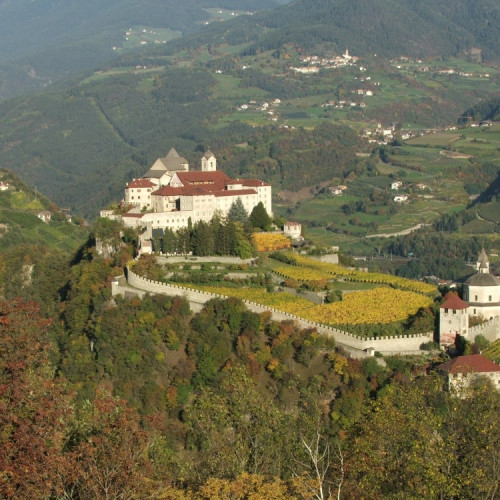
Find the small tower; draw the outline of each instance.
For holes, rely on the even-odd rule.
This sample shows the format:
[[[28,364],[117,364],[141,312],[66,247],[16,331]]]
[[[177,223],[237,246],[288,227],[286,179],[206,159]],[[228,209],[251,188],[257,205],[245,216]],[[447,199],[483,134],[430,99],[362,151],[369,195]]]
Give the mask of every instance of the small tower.
[[[211,171],[216,171],[216,159],[213,153],[209,150],[207,150],[207,151],[203,156],[201,160],[201,170],[206,172]]]
[[[485,251],[483,247],[478,257],[478,260],[476,266],[478,273],[489,273],[489,260]]]
[[[455,342],[457,335],[466,336],[468,335],[469,321],[468,311],[469,305],[461,299],[459,297],[456,293],[448,293],[445,301],[440,307],[440,322],[439,341],[440,345],[450,345]]]

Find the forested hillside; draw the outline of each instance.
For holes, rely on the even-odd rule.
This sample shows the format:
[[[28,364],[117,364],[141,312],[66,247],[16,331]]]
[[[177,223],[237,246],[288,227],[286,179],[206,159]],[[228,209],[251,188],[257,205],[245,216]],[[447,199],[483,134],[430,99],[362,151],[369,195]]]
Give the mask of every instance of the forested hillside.
[[[0,1],[0,99],[41,88],[62,77],[91,68],[116,56],[116,49],[132,50],[143,48],[142,42],[154,45],[200,29],[206,20],[217,21],[207,9],[225,9],[251,12],[261,9],[269,9],[276,5],[273,1],[253,0],[224,0],[213,2],[206,0],[189,0],[185,2],[150,0],[140,2],[108,0],[104,1],[89,0],[84,3],[77,1],[18,0],[14,2]],[[134,36],[139,38],[133,45]],[[138,34],[130,33],[135,28]]]
[[[466,110],[459,118],[459,124],[468,124],[472,121],[476,121],[478,122],[483,120],[500,121],[500,97],[496,97],[491,99],[487,99]]]
[[[312,174],[317,183],[335,176],[342,178],[355,168],[355,152],[363,142],[348,127],[324,124],[316,132],[287,130],[274,127],[256,128],[240,123],[233,123],[217,129],[210,127],[210,121],[231,110],[229,102],[212,98],[215,78],[206,70],[174,69],[156,73],[153,79],[133,74],[118,76],[76,85],[66,92],[45,94],[22,100],[13,100],[0,104],[5,127],[0,142],[3,166],[12,169],[58,203],[70,207],[85,216],[93,216],[112,200],[122,199],[124,183],[145,173],[156,158],[163,156],[173,146],[191,161],[192,168],[198,169],[201,153],[208,145],[217,152],[220,167],[231,176],[262,177],[276,186],[294,190],[310,185]],[[233,147],[242,143],[246,147]],[[29,129],[34,135],[26,135]]]
[[[86,217],[92,217],[109,202],[120,200],[125,182],[144,173],[156,158],[162,156],[173,146],[188,159],[195,170],[201,153],[209,147],[216,152],[220,167],[230,175],[261,178],[273,184],[275,191],[297,192],[305,187],[314,196],[328,184],[344,183],[364,175],[378,176],[377,155],[359,133],[378,141],[377,123],[412,129],[412,133],[456,122],[457,117],[481,98],[486,101],[495,94],[500,77],[497,69],[472,60],[447,58],[475,45],[461,27],[465,18],[470,18],[471,30],[477,21],[486,26],[483,38],[496,37],[496,26],[483,18],[494,19],[496,4],[486,3],[473,7],[455,1],[453,13],[442,2],[433,7],[422,1],[409,6],[395,0],[387,4],[328,2],[309,3],[303,0],[279,7],[277,15],[239,17],[226,23],[213,23],[186,40],[125,53],[100,67],[97,71],[55,85],[43,93],[0,103],[0,148],[3,166],[15,172],[52,199]],[[367,53],[354,64],[322,66],[313,74],[303,74],[296,70],[307,69],[306,56],[329,60],[345,51],[347,44],[356,58]],[[440,57],[422,61],[408,58],[389,61],[379,55],[433,54],[441,47],[439,40],[449,19],[456,24],[448,28],[447,44],[452,40],[455,48],[445,46]],[[380,152],[381,161],[423,172],[426,167]],[[315,30],[318,22],[328,22],[328,30],[350,25],[344,34],[330,34],[318,45],[321,29]],[[469,193],[478,167],[470,169],[460,166]],[[295,41],[279,35],[287,29],[298,37]],[[394,18],[398,5],[406,15]],[[427,30],[424,38],[416,29],[421,25]],[[374,18],[379,23],[372,29],[366,29]],[[271,44],[265,41],[267,36],[278,36]],[[301,43],[302,28],[309,31]],[[387,34],[385,41],[377,38],[382,32]],[[384,149],[399,154],[400,149]]]
[[[58,312],[59,301],[67,282],[70,263],[88,237],[88,230],[80,225],[83,221],[77,217],[72,221],[52,202],[39,193],[32,190],[23,182],[9,171],[0,170],[0,182],[9,189],[0,191],[0,297],[5,300],[13,300],[21,297],[25,300],[36,300],[42,307],[45,314]],[[36,215],[42,211],[50,212],[53,219],[49,222],[44,222]]]
[[[495,466],[500,448],[498,421],[500,394],[486,383],[471,387],[468,397],[460,399],[443,390],[444,380],[431,369],[443,359],[430,353],[427,357],[386,357],[383,363],[374,358],[351,360],[335,343],[311,330],[301,330],[292,321],[271,322],[269,314],[250,313],[239,299],[210,300],[200,312],[193,315],[185,298],[160,296],[126,299],[110,296],[109,282],[132,256],[131,242],[122,242],[110,223],[94,226],[93,235],[114,239],[119,251],[108,259],[97,255],[91,239],[69,263],[60,258],[52,273],[46,272],[45,295],[35,298],[38,303],[19,299],[0,302],[0,425],[0,450],[0,494],[6,498],[47,498],[88,500],[111,495],[162,499],[279,498],[307,500],[334,493],[339,498],[366,497],[381,499],[440,494],[470,499],[496,491],[500,480]],[[34,289],[34,283],[23,283],[17,289]]]
[[[332,42],[342,51],[347,45],[353,52],[363,55],[375,53],[387,57],[394,57],[402,54],[415,57],[447,56],[470,52],[474,47],[481,50],[485,59],[498,60],[500,56],[498,45],[500,34],[500,8],[497,2],[490,0],[479,3],[472,3],[466,0],[440,1],[422,0],[392,0],[381,2],[370,0],[297,0],[266,15],[256,15],[250,20],[237,20],[233,30],[224,34],[227,42],[235,45],[253,41],[250,51],[277,49],[286,44],[294,44],[307,49],[320,42]],[[213,26],[194,38],[194,43],[215,43],[215,37],[222,33],[219,27]],[[263,26],[270,32],[255,30],[255,26]],[[180,41],[177,45],[184,45],[187,41]]]

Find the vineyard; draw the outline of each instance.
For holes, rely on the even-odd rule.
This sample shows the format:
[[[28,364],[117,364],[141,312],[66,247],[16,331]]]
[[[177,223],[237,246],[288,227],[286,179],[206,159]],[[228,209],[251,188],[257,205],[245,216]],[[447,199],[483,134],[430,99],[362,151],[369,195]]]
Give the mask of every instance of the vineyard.
[[[500,363],[500,339],[491,343],[483,352],[484,356],[485,356],[493,361],[497,363]]]
[[[276,233],[260,232],[252,234],[253,240],[258,252],[267,252],[290,248],[291,244],[291,239],[281,233]]]
[[[289,278],[301,281],[316,281],[327,278],[333,278],[342,279],[355,282],[363,282],[394,286],[398,288],[426,294],[436,292],[436,286],[425,283],[382,273],[366,272],[349,269],[339,265],[326,263],[301,255],[289,253],[284,253],[284,259],[290,266],[277,268],[276,272]]]
[[[316,288],[321,289],[326,287],[328,276],[322,272],[314,269],[287,265],[283,265],[273,269],[274,273],[286,279],[294,280],[316,286]]]
[[[298,316],[311,321],[332,326],[344,325],[347,330],[349,325],[359,325],[377,323],[386,324],[404,320],[422,308],[432,305],[432,300],[424,295],[385,287],[381,287],[366,291],[354,292],[346,295],[344,300],[330,304],[316,305],[294,294],[286,292],[267,292],[263,287],[234,289],[225,287],[196,286],[187,283],[187,287],[213,293],[236,297]]]

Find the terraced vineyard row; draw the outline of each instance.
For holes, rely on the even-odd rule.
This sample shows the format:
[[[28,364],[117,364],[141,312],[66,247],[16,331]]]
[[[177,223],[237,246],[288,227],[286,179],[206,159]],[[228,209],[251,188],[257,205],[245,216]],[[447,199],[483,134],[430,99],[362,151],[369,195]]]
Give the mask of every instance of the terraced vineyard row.
[[[318,280],[324,278],[332,278],[333,276],[347,280],[352,281],[391,285],[404,290],[409,290],[425,294],[436,292],[436,286],[425,283],[382,273],[365,272],[348,269],[342,266],[323,262],[301,255],[286,253],[287,260],[293,265],[286,268],[287,277],[299,280],[307,281],[307,275],[310,274],[310,280]],[[293,266],[296,266],[296,272],[293,271]]]
[[[332,304],[316,305],[294,294],[283,292],[266,292],[265,288],[234,288],[207,286],[196,286],[188,284],[182,286],[213,293],[236,297],[299,316],[308,320],[333,326],[342,325],[353,325],[377,323],[386,324],[406,319],[410,315],[415,314],[420,308],[430,306],[432,302],[430,298],[421,294],[384,287],[376,288],[372,290],[346,294],[344,300]]]

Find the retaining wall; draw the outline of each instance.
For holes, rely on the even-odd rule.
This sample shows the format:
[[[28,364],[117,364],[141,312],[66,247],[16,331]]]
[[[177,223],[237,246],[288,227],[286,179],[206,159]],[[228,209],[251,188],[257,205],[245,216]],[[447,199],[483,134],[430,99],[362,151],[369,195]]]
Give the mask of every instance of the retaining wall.
[[[190,264],[203,263],[205,262],[210,263],[233,264],[244,264],[249,265],[254,262],[255,258],[247,259],[242,259],[238,257],[224,256],[196,256],[188,255],[184,256],[176,255],[169,256],[161,255],[156,257],[159,263],[186,263]]]
[[[243,300],[249,310],[258,313],[269,311],[272,315],[272,319],[278,321],[293,320],[302,328],[314,328],[320,333],[334,338],[337,343],[348,350],[354,356],[364,357],[359,351],[363,352],[371,348],[384,354],[413,354],[419,352],[422,344],[433,340],[433,333],[377,338],[366,338],[357,336],[320,323],[313,322],[297,316],[252,302]],[[127,278],[128,284],[136,288],[153,294],[176,295],[184,296],[191,304],[193,310],[198,311],[208,301],[213,298],[229,298],[225,295],[195,290],[181,286],[159,282],[142,277],[127,268]]]

